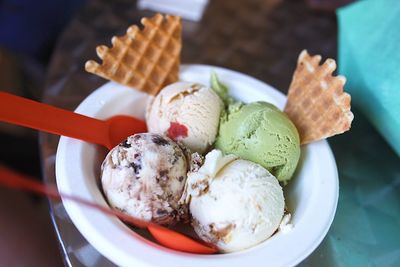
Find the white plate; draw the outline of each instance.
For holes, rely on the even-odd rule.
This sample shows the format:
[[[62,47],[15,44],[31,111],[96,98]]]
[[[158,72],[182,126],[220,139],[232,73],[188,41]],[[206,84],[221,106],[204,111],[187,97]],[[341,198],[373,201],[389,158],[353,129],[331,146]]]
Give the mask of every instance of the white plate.
[[[247,250],[235,253],[216,255],[198,255],[173,251],[150,242],[130,229],[119,220],[97,211],[66,200],[62,200],[67,212],[80,232],[98,251],[117,265],[128,266],[192,266],[231,266],[294,266],[307,257],[320,243],[326,234],[333,220],[338,200],[338,176],[334,158],[326,141],[320,141],[302,147],[302,156],[296,173],[289,185],[284,188],[287,204],[292,214],[293,229],[286,234],[279,232],[261,244]],[[100,165],[106,152],[98,146],[62,136],[57,150],[56,167],[57,188],[62,192],[75,195],[106,206],[106,202],[99,188]],[[216,71],[219,77],[229,88],[231,96],[246,102],[262,100],[270,102],[282,109],[285,103],[285,96],[270,86],[244,74],[217,67],[202,65],[187,65],[181,67],[181,80],[198,82],[208,85],[211,71]],[[133,115],[140,118],[144,118],[147,95],[111,82],[96,90],[83,101],[75,111],[96,118],[104,119],[117,114]]]

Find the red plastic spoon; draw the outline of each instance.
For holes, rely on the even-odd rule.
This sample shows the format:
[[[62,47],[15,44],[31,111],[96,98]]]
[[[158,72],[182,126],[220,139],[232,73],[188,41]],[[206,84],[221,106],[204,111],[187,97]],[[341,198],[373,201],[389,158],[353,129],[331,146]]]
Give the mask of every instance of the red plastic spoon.
[[[0,92],[0,121],[2,121],[27,127],[46,132],[70,137],[97,144],[102,145],[110,149],[112,148],[132,134],[146,131],[146,125],[144,121],[131,117],[122,115],[114,116],[104,121],[82,115],[28,99],[3,92]]]
[[[112,117],[104,121],[96,119],[58,108],[4,92],[0,92],[0,121],[27,127],[51,133],[70,137],[102,145],[110,149],[125,139],[132,134],[146,131],[146,123],[136,118],[121,115]],[[61,197],[71,200],[99,209],[106,213],[115,215],[121,219],[140,227],[147,227],[149,231],[158,242],[166,247],[180,251],[204,254],[216,253],[216,250],[179,233],[158,225],[141,221],[121,213],[100,206],[94,203],[88,203],[76,197],[66,195],[58,192],[54,189],[50,189],[43,185],[30,181],[18,180],[15,176],[6,185],[32,191],[54,197]]]

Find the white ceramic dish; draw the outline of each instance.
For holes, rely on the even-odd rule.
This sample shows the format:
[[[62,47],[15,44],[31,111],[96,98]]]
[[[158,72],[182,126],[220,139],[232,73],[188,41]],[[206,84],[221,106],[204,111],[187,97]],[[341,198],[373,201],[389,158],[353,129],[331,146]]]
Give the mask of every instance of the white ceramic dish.
[[[333,220],[338,200],[338,177],[335,161],[327,142],[321,141],[303,147],[301,160],[296,173],[289,185],[284,188],[287,205],[292,214],[293,229],[287,233],[279,232],[264,242],[250,249],[235,253],[216,255],[198,255],[173,251],[150,242],[133,231],[117,219],[97,211],[66,200],[63,202],[67,212],[82,235],[101,253],[116,264],[123,266],[209,266],[293,266],[305,259],[320,243],[326,234]],[[62,136],[58,148],[56,162],[56,175],[58,189],[62,192],[75,195],[103,205],[107,205],[98,185],[101,163],[105,154],[103,149],[95,145]],[[244,74],[217,67],[201,65],[187,65],[181,67],[180,79],[198,82],[208,85],[211,70],[216,71],[219,77],[229,88],[232,96],[245,102],[262,100],[270,102],[282,109],[285,103],[285,96],[270,86]],[[147,95],[110,82],[95,91],[84,100],[75,111],[79,113],[102,119],[118,114],[125,114],[143,118],[147,99]]]

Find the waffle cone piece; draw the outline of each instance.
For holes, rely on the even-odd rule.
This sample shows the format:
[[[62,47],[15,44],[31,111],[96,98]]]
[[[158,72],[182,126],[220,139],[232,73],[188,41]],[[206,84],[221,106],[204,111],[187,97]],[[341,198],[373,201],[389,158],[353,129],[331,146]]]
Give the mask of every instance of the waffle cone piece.
[[[141,22],[144,27],[141,31],[138,26],[133,25],[128,28],[126,34],[122,36],[112,38],[112,48],[102,45],[96,48],[97,55],[102,59],[102,63],[100,64],[92,60],[87,61],[85,65],[86,72],[87,71],[109,80],[155,95],[166,85],[178,81],[181,46],[182,48],[181,33],[182,29],[180,16],[165,16],[157,14],[150,18],[142,18]]]
[[[295,70],[288,94],[288,99],[284,110],[296,126],[299,132],[301,144],[305,144],[335,135],[340,134],[350,129],[352,121],[354,117],[350,109],[351,96],[342,90],[346,81],[345,77],[331,75],[336,68],[336,62],[332,59],[328,59],[320,66],[321,55],[311,56],[304,49],[299,56],[296,70]]]

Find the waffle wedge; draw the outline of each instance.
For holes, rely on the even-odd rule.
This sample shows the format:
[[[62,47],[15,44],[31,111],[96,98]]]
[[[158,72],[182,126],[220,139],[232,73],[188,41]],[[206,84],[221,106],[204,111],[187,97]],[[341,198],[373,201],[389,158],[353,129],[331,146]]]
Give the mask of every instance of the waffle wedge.
[[[155,95],[166,85],[178,81],[181,46],[182,48],[181,33],[182,29],[180,16],[165,16],[158,14],[150,18],[144,18],[140,21],[145,26],[141,29],[135,25],[130,26],[125,35],[112,38],[112,48],[102,45],[96,48],[97,54],[102,61],[101,65],[93,60],[86,61],[85,70],[109,80]]]
[[[304,49],[300,54],[298,60],[297,67],[294,73],[292,81],[289,88],[288,99],[284,110],[296,126],[300,134],[301,144],[305,144],[329,137],[338,134],[342,133],[350,129],[352,121],[354,117],[350,109],[351,96],[343,91],[343,87],[346,81],[345,77],[341,76],[333,76],[333,72],[336,68],[336,62],[332,59],[328,59],[320,66],[321,55],[311,56]]]

